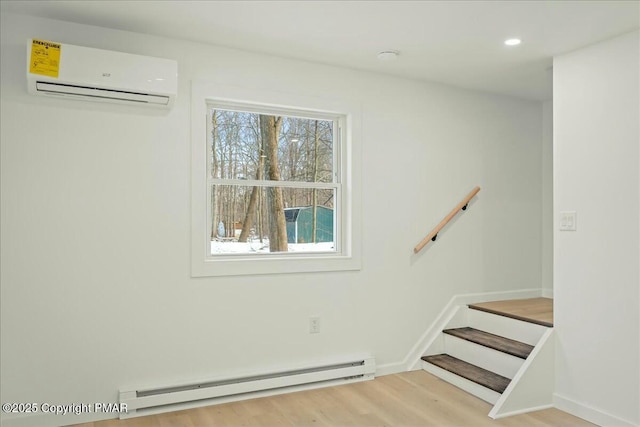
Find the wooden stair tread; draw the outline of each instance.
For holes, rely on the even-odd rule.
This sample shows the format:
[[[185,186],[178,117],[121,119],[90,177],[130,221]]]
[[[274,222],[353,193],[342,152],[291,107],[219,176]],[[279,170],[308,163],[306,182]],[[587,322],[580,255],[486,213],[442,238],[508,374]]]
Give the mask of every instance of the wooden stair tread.
[[[529,298],[531,299],[513,300],[499,301],[471,304],[468,305],[469,308],[526,322],[541,325],[547,327],[553,327],[553,300],[548,298]]]
[[[514,340],[479,330],[469,327],[450,329],[442,331],[445,333],[467,341],[475,343],[522,359],[526,359],[534,348],[533,346]]]
[[[498,393],[502,394],[509,384],[511,380],[507,378],[487,370],[471,364],[446,354],[423,356],[422,360],[432,364],[466,379],[488,388]]]

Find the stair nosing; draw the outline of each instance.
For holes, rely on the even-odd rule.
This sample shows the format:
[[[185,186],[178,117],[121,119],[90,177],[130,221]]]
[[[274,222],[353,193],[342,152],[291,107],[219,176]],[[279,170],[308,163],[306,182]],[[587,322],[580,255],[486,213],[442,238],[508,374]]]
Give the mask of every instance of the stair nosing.
[[[470,327],[463,327],[459,328],[454,328],[446,329],[441,332],[469,342],[507,354],[525,360],[533,350],[534,346],[526,343],[508,338]],[[498,341],[502,341],[504,343],[514,343],[520,346],[527,346],[526,356],[524,353],[526,351],[519,352],[504,348],[500,348],[490,343],[457,334],[453,331],[459,331],[465,329],[472,330],[478,332],[483,336],[489,336],[498,338]]]
[[[501,394],[505,391],[511,381],[509,378],[503,376],[465,361],[446,354],[440,354],[438,355],[423,356],[421,359],[426,362],[459,376],[460,377]],[[484,375],[488,375],[494,377],[494,379],[499,380],[504,386],[495,387],[487,382],[483,382],[476,378],[472,378],[468,375],[465,375],[440,364],[434,362],[433,357],[442,357],[444,356],[458,364],[466,365],[466,367]]]

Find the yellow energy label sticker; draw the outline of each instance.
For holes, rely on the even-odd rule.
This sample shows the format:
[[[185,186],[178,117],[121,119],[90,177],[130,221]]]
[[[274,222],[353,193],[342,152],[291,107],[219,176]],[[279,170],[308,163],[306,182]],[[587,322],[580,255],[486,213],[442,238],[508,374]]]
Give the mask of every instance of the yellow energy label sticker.
[[[30,73],[48,76],[57,78],[59,73],[61,44],[48,41],[33,39],[32,43],[30,61]]]

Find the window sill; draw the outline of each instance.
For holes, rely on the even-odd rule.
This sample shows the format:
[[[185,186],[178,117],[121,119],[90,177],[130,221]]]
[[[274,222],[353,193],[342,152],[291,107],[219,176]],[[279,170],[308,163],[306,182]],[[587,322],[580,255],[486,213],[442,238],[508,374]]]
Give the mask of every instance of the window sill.
[[[361,269],[360,257],[336,255],[337,254],[317,255],[304,254],[304,256],[293,256],[263,255],[240,257],[220,257],[221,259],[208,259],[200,261],[195,260],[192,264],[192,277],[205,277],[251,275],[302,273],[337,271],[352,271]]]

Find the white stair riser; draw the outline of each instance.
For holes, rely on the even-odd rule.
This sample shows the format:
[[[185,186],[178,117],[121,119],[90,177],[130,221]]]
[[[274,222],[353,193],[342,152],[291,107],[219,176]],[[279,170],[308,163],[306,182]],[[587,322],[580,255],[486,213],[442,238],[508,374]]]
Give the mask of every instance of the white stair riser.
[[[469,321],[468,318],[468,311],[470,310],[467,305],[459,305],[454,317],[451,317],[443,329],[449,329],[463,327],[467,326]]]
[[[490,333],[522,342],[532,345],[536,344],[548,328],[543,326],[510,318],[477,310],[470,309],[467,314],[469,322],[469,326]]]
[[[501,395],[494,391],[436,366],[430,363],[423,361],[422,366],[424,370],[461,389],[489,403],[494,404],[497,402]]]
[[[445,353],[462,360],[508,378],[513,378],[525,360],[490,348],[443,333],[444,337],[444,341]]]

